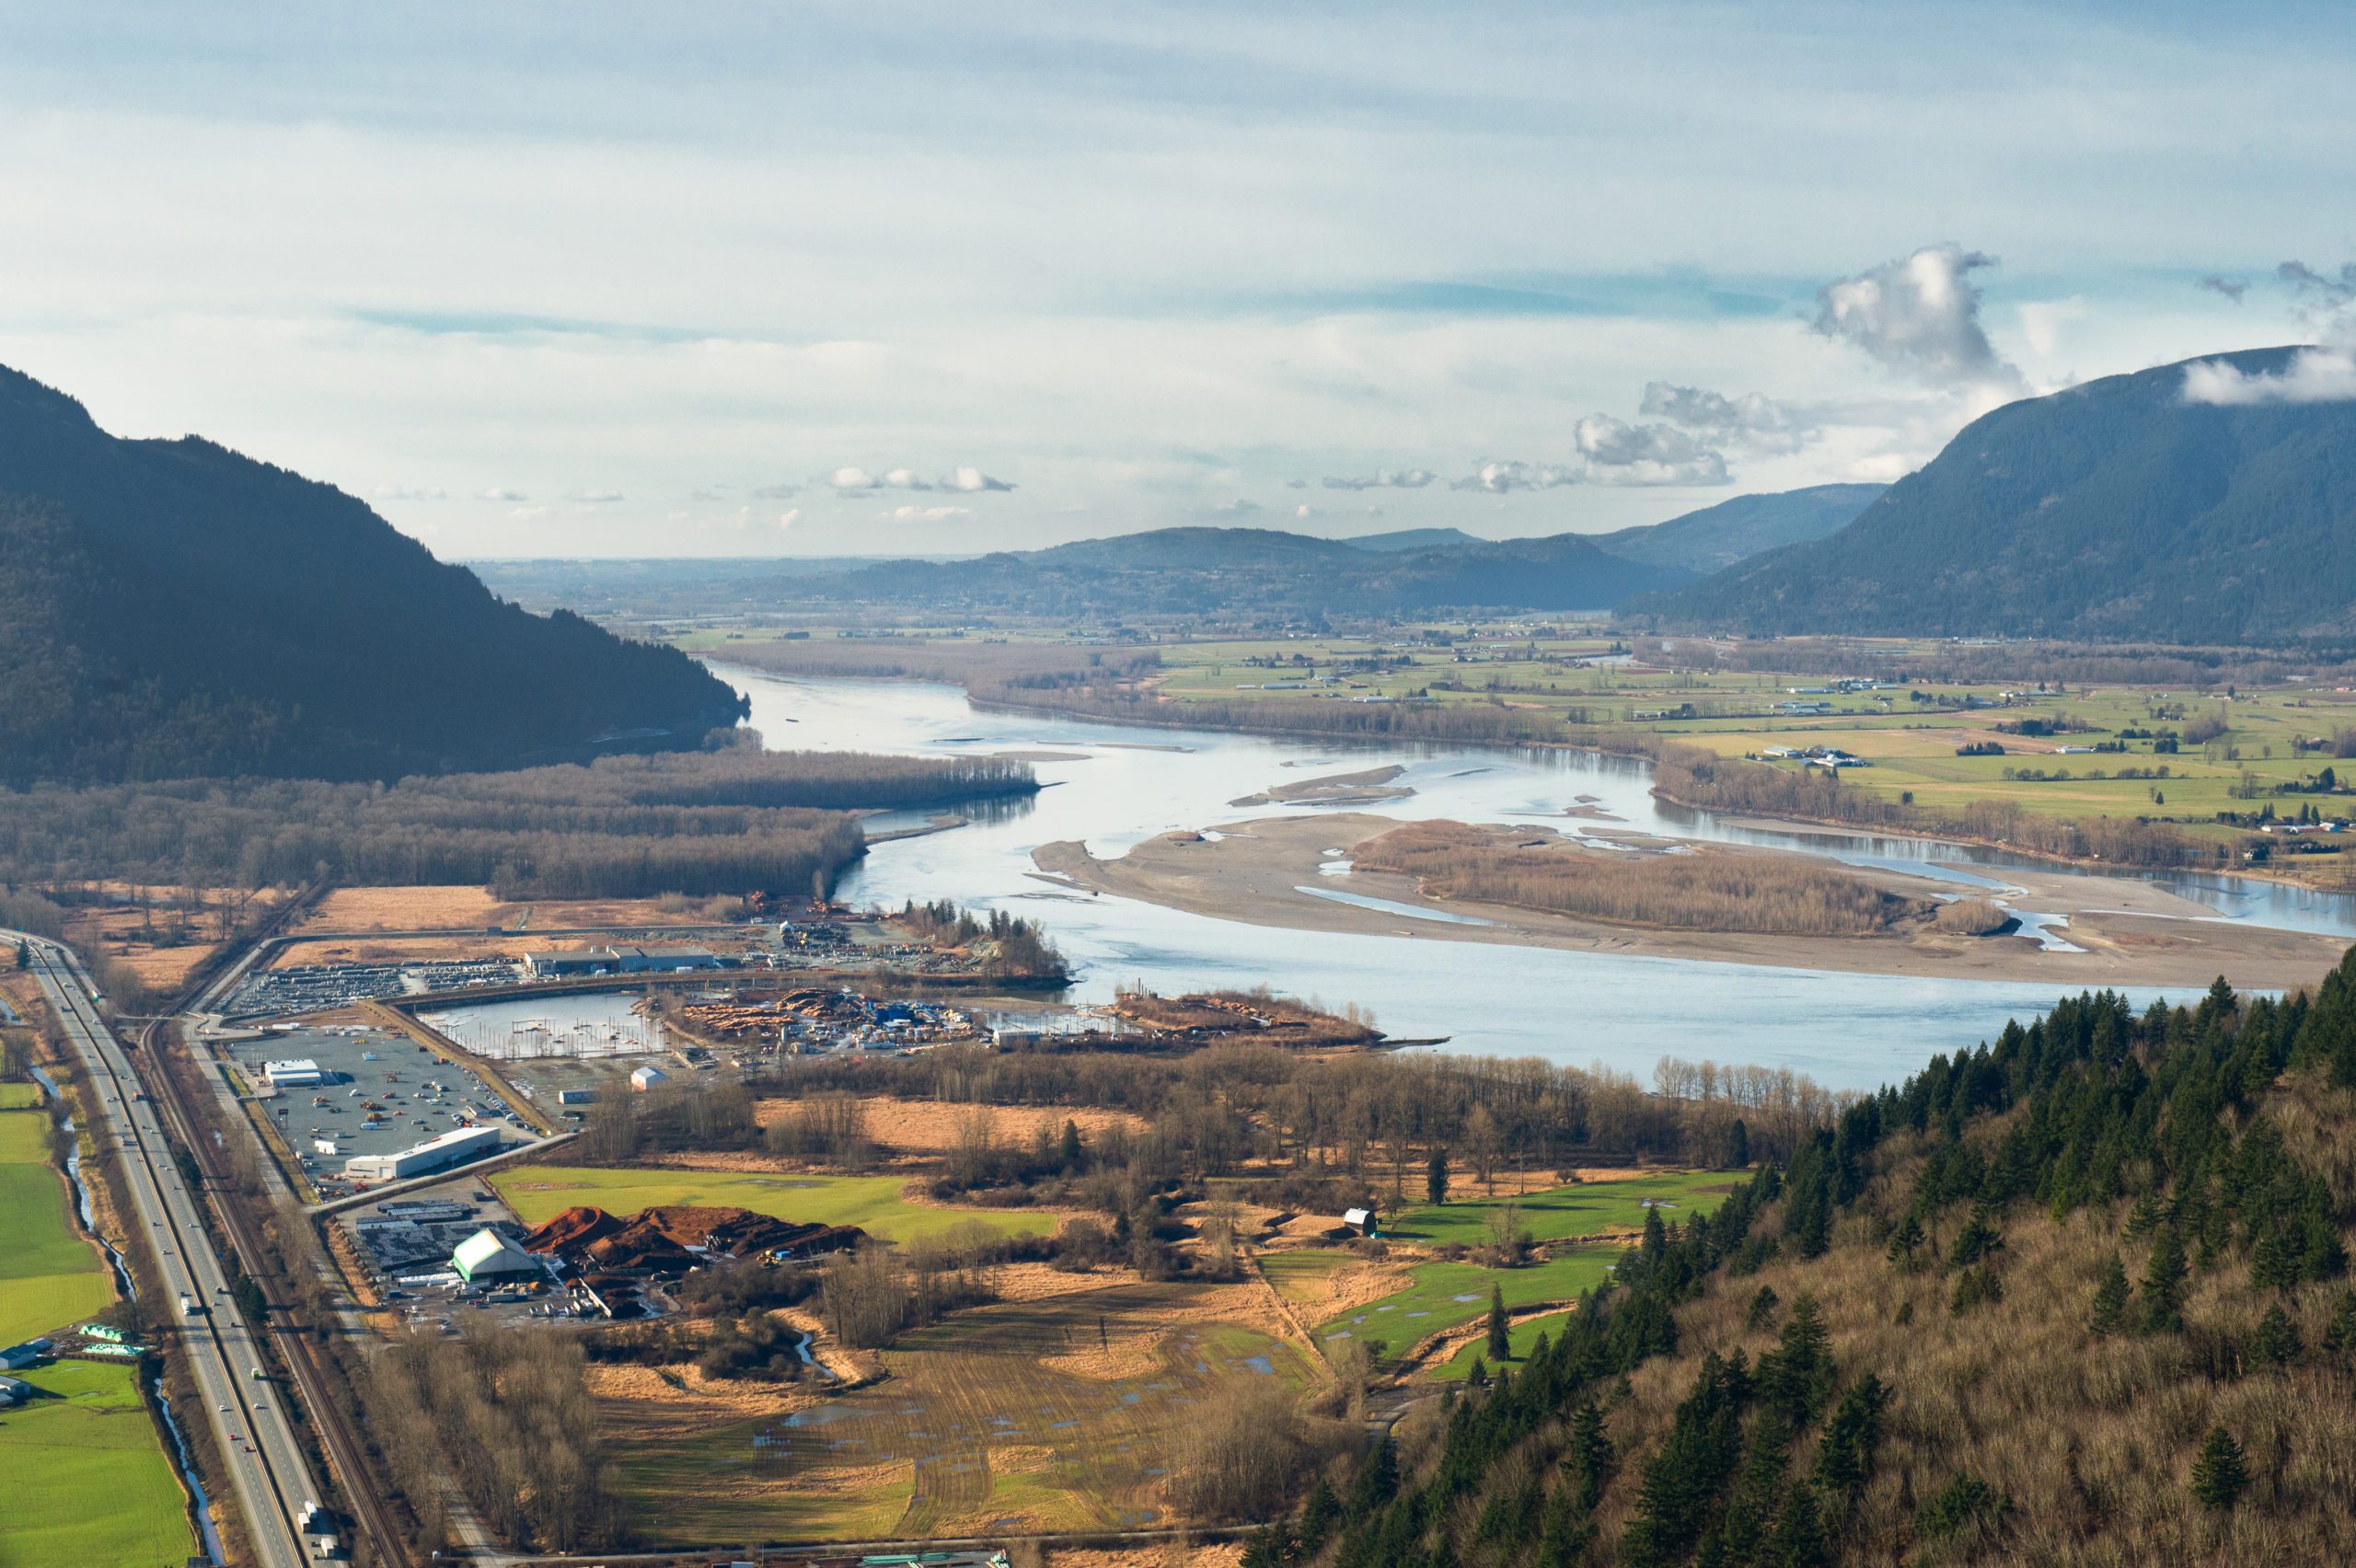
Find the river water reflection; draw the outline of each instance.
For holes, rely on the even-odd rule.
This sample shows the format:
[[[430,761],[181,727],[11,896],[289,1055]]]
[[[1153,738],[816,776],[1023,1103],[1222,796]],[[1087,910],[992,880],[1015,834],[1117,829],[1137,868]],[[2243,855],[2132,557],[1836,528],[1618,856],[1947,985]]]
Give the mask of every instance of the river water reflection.
[[[1349,809],[1396,817],[1528,822],[1579,834],[1647,831],[1799,848],[1859,864],[1900,864],[1970,885],[2003,885],[2004,856],[1915,840],[1766,831],[1657,803],[1646,762],[1584,754],[1449,746],[1358,745],[1103,724],[1052,716],[976,710],[955,686],[889,681],[777,677],[717,666],[752,702],[751,722],[774,748],[946,755],[1033,753],[1043,790],[1027,806],[976,813],[966,828],[877,845],[843,884],[847,900],[880,904],[942,898],[1040,921],[1077,966],[1076,1000],[1103,1000],[1128,981],[1163,990],[1262,984],[1334,1005],[1358,1002],[1397,1037],[1450,1037],[1447,1049],[1607,1065],[1645,1075],[1663,1054],[1791,1066],[1834,1086],[1866,1088],[1904,1076],[1934,1052],[1973,1044],[2053,1000],[2050,986],[1878,976],[1460,942],[1426,935],[1353,935],[1293,931],[1066,891],[1032,875],[1031,851],[1041,843],[1076,839],[1106,857],[1158,834],[1253,817],[1317,813],[1315,805],[1230,805],[1281,783],[1397,764],[1413,796]],[[2152,877],[2229,919],[2356,936],[2356,899],[2223,878],[2165,874]]]

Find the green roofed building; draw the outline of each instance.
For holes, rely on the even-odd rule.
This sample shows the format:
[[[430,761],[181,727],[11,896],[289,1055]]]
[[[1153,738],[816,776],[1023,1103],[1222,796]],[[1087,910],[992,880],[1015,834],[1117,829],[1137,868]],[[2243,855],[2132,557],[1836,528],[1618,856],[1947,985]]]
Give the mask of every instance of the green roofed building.
[[[487,1227],[476,1232],[456,1247],[452,1258],[452,1266],[468,1286],[500,1283],[512,1279],[540,1277],[544,1272],[540,1263],[506,1237]]]

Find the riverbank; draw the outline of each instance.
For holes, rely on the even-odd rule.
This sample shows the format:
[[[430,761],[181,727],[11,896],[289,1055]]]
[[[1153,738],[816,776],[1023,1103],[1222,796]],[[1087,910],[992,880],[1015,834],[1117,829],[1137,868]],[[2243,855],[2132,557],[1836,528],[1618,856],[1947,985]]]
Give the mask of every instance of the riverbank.
[[[2038,982],[2061,986],[2199,987],[2223,974],[2238,987],[2277,991],[2308,985],[2342,955],[2339,939],[2220,919],[2208,908],[2149,882],[2017,871],[1999,874],[2067,925],[2054,934],[2079,951],[2064,951],[2019,934],[1973,939],[1919,928],[1881,935],[1831,937],[1682,930],[1623,925],[1494,905],[1431,900],[1407,877],[1322,870],[1348,859],[1357,846],[1398,825],[1396,820],[1357,813],[1230,822],[1204,833],[1172,832],[1145,840],[1118,859],[1098,859],[1075,840],[1041,845],[1033,855],[1040,872],[1066,884],[1196,914],[1293,930],[1364,934],[1909,977]],[[1953,882],[1874,870],[1858,874],[1888,891],[1917,898],[1959,891]],[[1717,851],[1782,858],[1782,851],[1725,849]]]

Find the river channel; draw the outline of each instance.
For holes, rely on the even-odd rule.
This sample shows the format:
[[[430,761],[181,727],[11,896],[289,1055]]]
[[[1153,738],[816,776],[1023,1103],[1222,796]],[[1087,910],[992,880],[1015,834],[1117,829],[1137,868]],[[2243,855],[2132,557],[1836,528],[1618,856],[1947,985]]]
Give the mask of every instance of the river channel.
[[[717,666],[751,700],[751,722],[775,750],[857,751],[942,756],[1028,753],[1044,788],[1031,802],[977,813],[964,828],[878,844],[845,881],[841,896],[865,905],[947,898],[972,908],[1002,908],[1041,923],[1075,964],[1074,1000],[1103,1001],[1125,982],[1165,991],[1261,984],[1334,1005],[1359,1003],[1394,1037],[1449,1037],[1448,1050],[1608,1066],[1646,1077],[1662,1055],[1788,1066],[1834,1087],[1866,1088],[1904,1077],[1934,1053],[1972,1045],[2053,1001],[2050,985],[1896,977],[1370,935],[1298,931],[1070,892],[1033,875],[1032,850],[1044,842],[1081,839],[1096,856],[1116,856],[1148,836],[1252,818],[1318,813],[1317,805],[1230,805],[1276,785],[1395,765],[1412,796],[1349,810],[1403,818],[1529,823],[1579,835],[1640,832],[1778,845],[1858,864],[1899,865],[1974,887],[2003,888],[2006,857],[1974,847],[1910,839],[1775,832],[1663,805],[1650,795],[1650,765],[1635,758],[1464,746],[1362,745],[1109,724],[1053,716],[976,709],[956,686],[895,681],[788,677]],[[2356,899],[2234,878],[2152,872],[2145,876],[2232,920],[2356,937]],[[2043,940],[2066,940],[2066,932],[2024,898],[2009,901]],[[2175,992],[2131,989],[2137,1006]]]

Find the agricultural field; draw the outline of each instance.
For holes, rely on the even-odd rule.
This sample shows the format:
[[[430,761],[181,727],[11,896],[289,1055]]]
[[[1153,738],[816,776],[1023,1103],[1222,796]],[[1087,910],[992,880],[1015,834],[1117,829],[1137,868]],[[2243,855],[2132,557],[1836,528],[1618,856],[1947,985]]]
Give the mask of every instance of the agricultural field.
[[[63,1327],[106,1307],[113,1297],[101,1258],[74,1226],[65,1185],[50,1161],[45,1142],[46,1119],[38,1110],[0,1111],[0,1231],[9,1241],[0,1251],[0,1344],[11,1343]]]
[[[1670,1223],[1712,1211],[1748,1172],[1680,1172],[1568,1185],[1516,1196],[1504,1182],[1496,1196],[1406,1210],[1382,1227],[1386,1238],[1438,1247],[1455,1242],[1472,1247],[1496,1241],[1496,1227],[1509,1224],[1511,1234],[1542,1241],[1641,1229],[1649,1208],[1657,1205]]]
[[[1617,1244],[1567,1249],[1524,1268],[1497,1269],[1467,1262],[1434,1262],[1412,1265],[1413,1284],[1407,1288],[1335,1317],[1314,1330],[1321,1347],[1333,1354],[1351,1338],[1380,1340],[1389,1353],[1400,1353],[1427,1335],[1476,1319],[1487,1311],[1493,1289],[1501,1290],[1507,1308],[1573,1299],[1602,1284],[1626,1248]]]
[[[41,1095],[39,1087],[32,1083],[0,1083],[0,1111],[24,1110],[38,1107],[40,1102]]]
[[[882,1355],[888,1376],[869,1386],[792,1412],[717,1422],[691,1402],[634,1401],[613,1410],[614,1435],[642,1531],[680,1544],[764,1538],[836,1539],[1135,1527],[1157,1521],[1172,1433],[1225,1382],[1272,1378],[1305,1394],[1322,1376],[1298,1346],[1242,1320],[1243,1287],[1138,1283],[976,1309],[907,1336]]]
[[[736,1206],[786,1220],[858,1227],[879,1238],[900,1243],[937,1235],[960,1225],[978,1222],[1008,1235],[1051,1233],[1058,1224],[1057,1216],[1046,1212],[924,1205],[906,1197],[907,1179],[896,1176],[832,1176],[644,1167],[622,1169],[519,1165],[485,1177],[523,1223],[536,1227],[567,1207],[588,1205],[624,1216],[653,1205]]]
[[[65,1361],[13,1374],[40,1390],[30,1402],[0,1412],[0,1469],[6,1505],[0,1506],[0,1568],[44,1568],[66,1564],[107,1564],[110,1568],[179,1568],[196,1548],[182,1496],[128,1365]]]
[[[1518,1364],[1527,1359],[1540,1337],[1559,1338],[1572,1312],[1547,1313],[1511,1322],[1507,1331],[1512,1363]],[[1460,1348],[1449,1360],[1426,1371],[1424,1376],[1436,1380],[1456,1381],[1467,1378],[1475,1359],[1486,1359],[1485,1342],[1478,1339]]]

